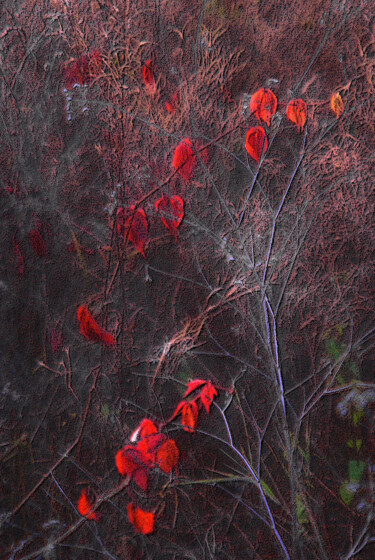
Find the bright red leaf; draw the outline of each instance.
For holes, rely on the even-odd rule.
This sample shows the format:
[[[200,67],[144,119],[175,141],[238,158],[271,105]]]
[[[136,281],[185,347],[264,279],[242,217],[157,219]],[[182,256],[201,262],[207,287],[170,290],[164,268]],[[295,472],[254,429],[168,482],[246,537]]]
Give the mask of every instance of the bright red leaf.
[[[182,424],[184,427],[185,431],[190,432],[194,432],[198,419],[199,411],[198,406],[195,401],[190,402],[184,402],[181,412],[182,414]]]
[[[91,314],[89,310],[86,306],[79,306],[77,313],[77,317],[80,323],[80,331],[88,340],[96,342],[101,342],[107,346],[115,346],[116,342],[112,334],[109,333],[102,329],[94,319]]]
[[[90,520],[93,520],[98,521],[99,519],[98,515],[95,512],[91,511],[93,507],[93,503],[89,500],[88,493],[87,489],[83,489],[81,494],[80,498],[79,498],[77,507],[80,514]]]
[[[127,507],[128,514],[129,520],[133,525],[138,532],[142,534],[152,534],[154,530],[155,518],[154,513],[145,511],[137,507],[133,503],[129,503]]]
[[[164,225],[176,236],[178,228],[184,216],[184,202],[182,198],[176,195],[170,197],[163,195],[164,196],[155,203],[156,210],[161,214],[161,219]]]
[[[149,458],[136,447],[130,445],[126,446],[117,453],[115,459],[117,468],[122,476],[130,476],[138,486],[146,492],[148,488],[148,478],[150,469],[153,465]]]
[[[157,450],[156,460],[161,470],[168,474],[175,468],[178,463],[180,454],[177,446],[174,440],[169,439]]]
[[[152,67],[152,59],[148,59],[143,69],[143,78],[145,85],[147,89],[150,94],[154,94],[156,90],[156,85],[155,76]]]
[[[265,131],[262,127],[252,127],[247,133],[245,146],[247,151],[252,158],[258,162],[259,162],[263,153],[265,153],[268,147],[268,142]]]
[[[301,99],[295,99],[290,101],[287,107],[286,114],[287,118],[292,122],[297,125],[299,134],[301,133],[306,122],[307,118],[307,107],[305,102]]]
[[[193,147],[192,141],[188,138],[186,138],[178,145],[175,151],[173,159],[172,165],[185,180],[189,180],[195,168],[197,163],[197,159]]]
[[[208,413],[210,412],[210,408],[212,404],[214,397],[218,395],[216,388],[212,385],[211,381],[208,381],[203,388],[200,394],[200,398],[203,405]]]
[[[205,380],[196,379],[189,382],[187,390],[185,394],[184,395],[185,398],[198,388],[207,383]]]
[[[250,103],[250,111],[255,114],[259,121],[264,120],[269,127],[271,120],[272,116],[276,113],[277,103],[277,99],[274,93],[270,89],[260,88],[252,97]]]

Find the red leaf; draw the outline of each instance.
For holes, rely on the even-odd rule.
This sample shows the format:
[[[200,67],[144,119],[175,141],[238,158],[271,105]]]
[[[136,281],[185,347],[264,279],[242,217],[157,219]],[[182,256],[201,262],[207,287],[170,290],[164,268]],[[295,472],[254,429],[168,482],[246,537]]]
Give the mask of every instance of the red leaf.
[[[88,340],[96,342],[101,342],[107,346],[114,346],[116,343],[114,336],[99,327],[98,323],[94,319],[86,306],[79,306],[77,313],[77,317],[80,323],[80,331]]]
[[[161,444],[163,444],[168,437],[164,434],[156,434],[147,436],[138,443],[137,448],[147,459],[154,463],[156,462],[156,453]]]
[[[166,102],[165,105],[166,108],[169,113],[175,113],[177,105],[178,105],[178,92],[176,92],[173,96],[170,102]]]
[[[274,93],[270,89],[260,88],[252,97],[250,103],[250,111],[256,115],[259,121],[264,120],[268,126],[270,125],[271,117],[275,114],[277,106],[277,99]]]
[[[212,385],[211,381],[208,381],[201,391],[200,397],[201,401],[205,408],[208,413],[210,412],[210,408],[212,404],[214,397],[218,395],[216,388]]]
[[[305,102],[301,99],[295,99],[290,101],[287,107],[286,114],[287,118],[292,122],[298,126],[298,132],[301,133],[306,122],[307,118],[307,107]]]
[[[181,401],[177,406],[177,407],[170,420],[171,422],[176,416],[180,415],[179,414],[182,410],[186,403],[186,401]]]
[[[145,85],[150,94],[154,94],[156,90],[156,85],[154,73],[152,67],[152,59],[149,59],[146,63],[143,69],[143,77]]]
[[[153,435],[158,433],[158,429],[155,424],[151,420],[147,419],[143,419],[139,427],[139,438],[142,439],[148,436]]]
[[[172,165],[185,180],[189,180],[195,168],[197,163],[197,159],[193,147],[192,141],[188,138],[186,138],[178,145],[175,151],[173,160]]]
[[[126,446],[117,453],[115,459],[117,468],[121,475],[131,477],[139,487],[145,491],[147,491],[148,485],[148,478],[149,470],[152,464],[148,457],[144,455],[141,451],[132,445]]]
[[[124,230],[124,237],[136,246],[139,252],[145,257],[144,247],[147,241],[148,235],[148,224],[145,212],[141,209],[136,210],[134,205],[129,208],[131,214],[124,223],[125,215],[125,211],[123,208],[119,208],[117,212],[117,220],[118,218],[117,228],[119,233]]]
[[[134,526],[136,530],[140,533],[145,534],[152,534],[154,530],[155,518],[154,513],[145,511],[137,507],[135,507],[133,503],[129,503],[127,507],[128,514],[129,520]]]
[[[207,382],[204,380],[196,379],[189,382],[187,390],[185,394],[184,393],[184,397],[186,397],[198,388],[205,384]]]
[[[184,427],[185,431],[190,432],[194,432],[197,423],[199,411],[197,403],[193,401],[191,402],[185,402],[185,403],[182,409],[182,424]]]
[[[98,515],[94,512],[91,511],[93,507],[93,505],[89,499],[87,489],[83,489],[80,497],[78,501],[78,505],[77,507],[80,514],[88,519],[98,521],[99,519]]]
[[[163,195],[164,196],[155,203],[156,210],[161,214],[161,219],[164,225],[175,235],[184,215],[184,203],[183,199],[176,195],[170,197]]]
[[[169,439],[157,450],[157,461],[161,470],[168,474],[169,474],[178,463],[180,454],[177,446],[174,440]]]
[[[253,127],[247,132],[246,141],[246,149],[250,156],[258,162],[260,161],[262,153],[266,152],[268,146],[268,142],[265,131],[262,127]]]

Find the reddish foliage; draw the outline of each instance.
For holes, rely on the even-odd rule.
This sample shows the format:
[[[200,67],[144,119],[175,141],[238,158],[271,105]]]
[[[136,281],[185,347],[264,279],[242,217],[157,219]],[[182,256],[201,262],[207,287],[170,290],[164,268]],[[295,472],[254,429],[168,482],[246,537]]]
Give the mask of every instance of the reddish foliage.
[[[30,231],[29,236],[29,240],[33,249],[34,252],[39,258],[43,256],[48,256],[49,254],[48,248],[39,230],[35,229]]]
[[[148,223],[145,212],[141,209],[135,210],[135,205],[133,205],[127,211],[123,208],[119,208],[117,212],[117,230],[120,235],[124,233],[124,238],[128,240],[135,245],[139,252],[145,257],[144,247],[147,241],[148,235]],[[131,214],[126,220],[126,215]]]
[[[156,460],[161,470],[168,474],[177,466],[179,459],[180,455],[179,450],[174,440],[168,439],[158,450],[156,456]]]
[[[170,197],[163,195],[164,196],[155,203],[156,210],[161,214],[161,219],[164,225],[176,236],[177,234],[177,229],[181,223],[184,216],[184,202],[182,198],[176,195]]]
[[[94,512],[91,511],[93,507],[93,503],[89,500],[87,489],[83,489],[80,497],[78,501],[78,505],[77,507],[80,514],[90,520],[93,520],[98,521],[99,519],[98,515]]]
[[[107,346],[112,346],[116,345],[116,341],[112,335],[101,328],[92,316],[89,310],[86,306],[79,306],[77,313],[77,317],[80,323],[80,331],[88,340],[96,342],[101,342]]]
[[[305,102],[301,99],[295,99],[290,101],[287,107],[286,114],[288,119],[292,122],[298,126],[298,132],[301,133],[306,122],[307,118],[307,107]]]
[[[152,66],[152,59],[148,59],[143,69],[143,78],[145,85],[147,89],[150,94],[154,94],[156,90],[156,84],[154,72]]]
[[[146,492],[148,489],[148,478],[152,462],[136,447],[129,445],[126,446],[118,452],[115,459],[117,468],[122,476],[130,476],[138,486]]]
[[[260,88],[252,97],[250,103],[250,111],[255,114],[259,121],[264,120],[269,127],[271,120],[272,116],[276,113],[277,103],[277,99],[274,93],[270,89]]]
[[[214,397],[218,395],[216,388],[212,385],[211,381],[208,381],[203,388],[200,394],[200,398],[203,405],[208,413],[210,412],[210,408],[212,404]]]
[[[70,90],[75,83],[82,85],[89,84],[92,78],[96,76],[100,73],[102,66],[102,58],[99,52],[94,48],[94,52],[83,55],[68,65],[64,70],[66,86]]]
[[[192,142],[189,138],[185,138],[177,147],[174,154],[172,165],[185,180],[189,180],[193,172],[197,165],[198,159],[195,153]],[[199,146],[196,146],[202,160],[206,165],[209,160],[209,155],[207,149],[200,149]]]
[[[245,146],[247,151],[252,158],[258,162],[259,162],[263,153],[265,153],[268,147],[268,142],[265,131],[262,127],[252,127],[247,133]]]
[[[127,507],[128,514],[130,522],[132,523],[137,531],[142,534],[152,534],[154,530],[155,518],[154,513],[145,511],[133,505],[133,503],[129,503]]]
[[[176,92],[173,96],[171,100],[166,102],[165,104],[166,110],[170,113],[175,113],[178,103],[178,92]]]
[[[181,401],[178,405],[171,419],[175,418],[177,416],[181,413],[182,415],[182,424],[184,427],[185,431],[194,432],[198,419],[199,411],[198,406],[195,401]]]
[[[206,381],[204,380],[196,379],[189,382],[187,390],[185,394],[184,393],[184,397],[186,397],[196,390],[197,388],[202,387],[202,385],[206,384]]]

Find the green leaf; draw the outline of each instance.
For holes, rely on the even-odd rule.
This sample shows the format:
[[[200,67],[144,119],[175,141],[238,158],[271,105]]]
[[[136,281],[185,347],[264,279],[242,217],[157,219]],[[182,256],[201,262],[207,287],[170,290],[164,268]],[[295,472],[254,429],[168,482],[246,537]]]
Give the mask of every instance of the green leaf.
[[[101,413],[105,421],[107,421],[109,416],[109,406],[106,402],[104,405],[102,405]]]
[[[308,524],[309,520],[306,510],[305,504],[304,504],[302,496],[298,493],[296,497],[297,514],[297,518],[300,525]]]
[[[356,447],[357,452],[359,452],[362,446],[362,442],[363,443],[361,439],[356,439],[355,445]]]
[[[364,415],[364,413],[363,409],[357,408],[353,413],[352,417],[354,426],[358,426],[358,425],[360,421]]]
[[[354,449],[354,443],[353,439],[351,439],[347,441],[347,444],[349,448]]]
[[[345,483],[340,486],[340,494],[341,498],[345,504],[345,505],[349,506],[352,501],[354,496],[354,494],[347,486],[348,483]]]
[[[274,493],[273,492],[266,482],[263,480],[261,480],[261,484],[264,491],[269,497],[274,499],[275,497]]]
[[[339,344],[335,339],[331,338],[329,338],[329,339],[325,341],[325,345],[326,351],[329,357],[337,361],[342,354],[344,350],[344,349],[343,345]]]
[[[361,481],[366,465],[367,464],[363,461],[356,461],[352,460],[354,461],[349,461],[349,478],[350,482],[354,483],[358,483]]]

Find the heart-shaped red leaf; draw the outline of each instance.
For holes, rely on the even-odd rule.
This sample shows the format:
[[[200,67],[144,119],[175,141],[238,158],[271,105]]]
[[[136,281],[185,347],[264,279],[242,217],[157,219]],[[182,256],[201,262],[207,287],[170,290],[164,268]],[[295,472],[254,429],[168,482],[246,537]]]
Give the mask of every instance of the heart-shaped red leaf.
[[[184,216],[184,202],[182,198],[176,195],[170,197],[163,195],[164,196],[155,203],[156,210],[160,213],[163,224],[175,235],[180,224]]]

